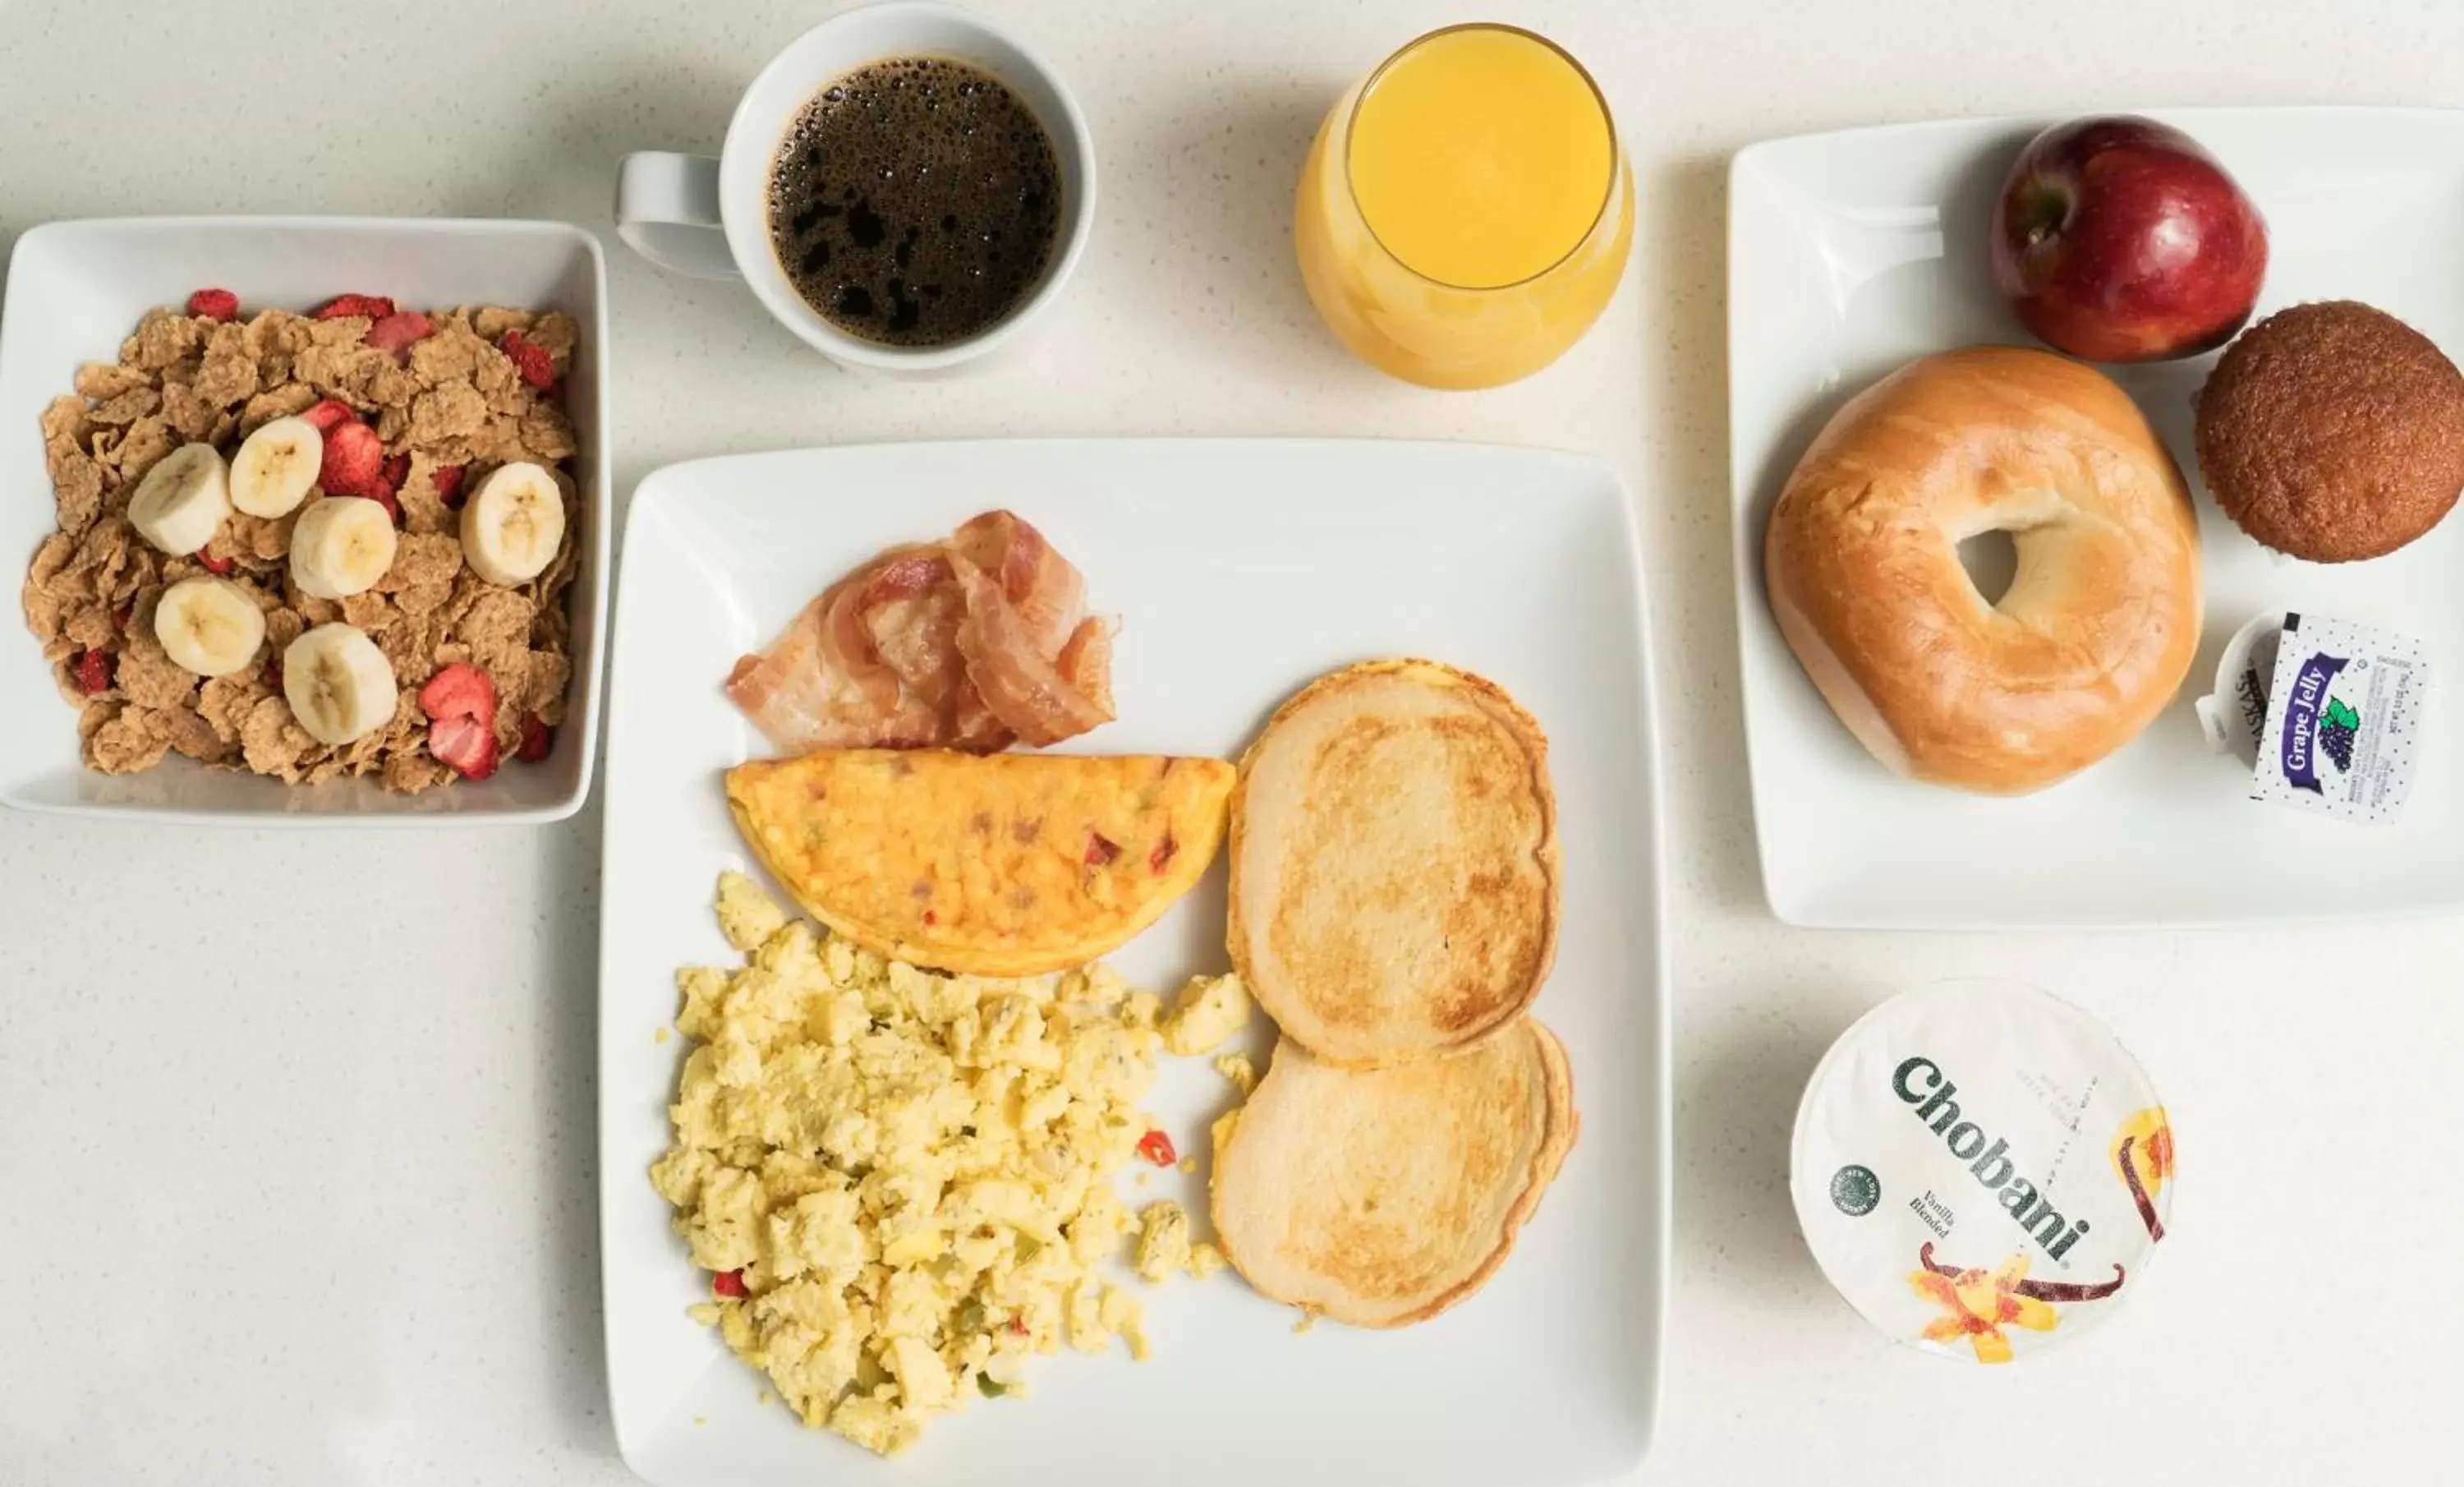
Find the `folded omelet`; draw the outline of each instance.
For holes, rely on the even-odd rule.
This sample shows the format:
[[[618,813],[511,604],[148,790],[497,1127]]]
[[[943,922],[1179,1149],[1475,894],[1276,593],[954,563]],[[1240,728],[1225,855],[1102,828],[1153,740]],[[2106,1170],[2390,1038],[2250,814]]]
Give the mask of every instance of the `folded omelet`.
[[[1105,956],[1150,925],[1200,877],[1221,844],[1235,768],[1213,759],[860,749],[818,751],[796,759],[749,763],[727,772],[726,792],[740,832],[772,876],[827,928],[882,956],[957,973],[1018,978],[1061,970]]]

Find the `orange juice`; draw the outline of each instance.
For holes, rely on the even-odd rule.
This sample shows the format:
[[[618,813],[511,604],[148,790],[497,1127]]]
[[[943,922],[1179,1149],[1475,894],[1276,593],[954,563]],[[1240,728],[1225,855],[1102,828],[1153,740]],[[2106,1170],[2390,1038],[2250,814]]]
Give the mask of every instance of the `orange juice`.
[[[1330,328],[1356,354],[1398,378],[1441,388],[1486,388],[1518,379],[1551,363],[1586,331],[1614,293],[1630,245],[1633,211],[1630,178],[1609,112],[1589,76],[1566,54],[1536,34],[1504,26],[1477,25],[1440,31],[1412,43],[1335,103],[1303,169],[1294,233],[1304,281]]]

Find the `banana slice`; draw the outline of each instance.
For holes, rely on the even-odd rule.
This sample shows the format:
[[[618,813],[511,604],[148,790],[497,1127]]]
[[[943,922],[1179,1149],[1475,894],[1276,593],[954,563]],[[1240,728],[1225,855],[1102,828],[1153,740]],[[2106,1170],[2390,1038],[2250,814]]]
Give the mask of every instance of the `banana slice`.
[[[464,505],[459,531],[465,556],[472,568],[485,581],[505,586],[518,585],[538,576],[553,560],[562,541],[565,524],[562,493],[550,473],[536,463],[517,462],[502,466],[489,477]]]
[[[301,417],[275,418],[249,434],[233,456],[229,473],[230,501],[238,511],[261,518],[279,518],[297,508],[319,477],[323,441],[320,430]]]
[[[198,552],[209,543],[222,521],[231,513],[226,469],[221,455],[208,443],[188,443],[163,457],[147,471],[128,503],[127,518],[140,536],[165,553],[183,557]]]
[[[230,580],[194,576],[168,587],[160,597],[154,615],[155,634],[171,660],[182,669],[211,678],[242,670],[253,662],[267,633],[264,613],[250,591]]]
[[[326,497],[301,512],[294,529],[290,553],[290,574],[301,591],[319,598],[340,599],[366,591],[384,576],[395,558],[398,538],[388,512],[377,501],[352,497]]]
[[[336,621],[310,629],[291,643],[283,655],[283,689],[287,702],[302,728],[320,743],[341,746],[389,723],[397,709],[398,695],[393,666],[374,641],[357,628]]]

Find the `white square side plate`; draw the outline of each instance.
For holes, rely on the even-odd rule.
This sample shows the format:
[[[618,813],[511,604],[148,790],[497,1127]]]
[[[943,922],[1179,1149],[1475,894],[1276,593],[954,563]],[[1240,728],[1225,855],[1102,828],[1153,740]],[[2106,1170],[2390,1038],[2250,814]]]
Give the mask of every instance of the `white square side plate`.
[[[627,1464],[664,1487],[876,1480],[918,1487],[1067,1478],[1080,1487],[1253,1487],[1258,1481],[1597,1482],[1631,1469],[1648,1446],[1658,1403],[1668,1237],[1669,1074],[1656,770],[1636,541],[1619,482],[1602,465],[1572,455],[1491,448],[1362,442],[1083,441],[862,447],[714,459],[668,467],[645,478],[631,502],[612,666],[603,914],[600,1096],[604,1279],[612,1416]],[[1510,1259],[1482,1293],[1436,1321],[1393,1334],[1322,1325],[1308,1334],[1233,1277],[1132,1289],[1148,1307],[1154,1360],[1041,1358],[1026,1400],[973,1401],[892,1467],[756,1399],[764,1383],[685,1314],[706,1293],[645,1173],[664,1148],[682,1040],[653,1041],[675,1014],[674,968],[731,960],[709,905],[718,871],[750,866],[722,801],[720,771],[761,750],[719,686],[734,659],[766,642],[817,590],[885,545],[935,536],[993,505],[1022,513],[1087,573],[1091,608],[1122,616],[1114,677],[1122,719],[1068,745],[1075,751],[1237,754],[1275,704],[1320,672],[1366,656],[1424,654],[1488,676],[1514,693],[1550,733],[1567,876],[1559,956],[1536,1009],[1570,1049],[1582,1137]],[[1188,973],[1223,967],[1221,862],[1193,896],[1112,960],[1134,983],[1169,991]],[[1184,1151],[1204,1154],[1206,1124],[1231,1099],[1207,1061],[1170,1059],[1149,1107]],[[1176,1194],[1203,1210],[1203,1180],[1167,1171],[1124,1193],[1136,1205]],[[1270,1032],[1261,1016],[1251,1031],[1262,1067]]]
[[[2031,797],[1993,799],[1901,781],[1870,759],[1837,721],[1788,649],[1769,612],[1760,554],[1765,518],[1792,468],[1823,422],[1851,395],[1897,366],[1931,351],[1982,341],[2031,344],[1991,289],[1985,237],[1992,199],[2016,148],[2052,119],[2008,119],[1892,126],[1756,144],[1735,156],[1730,172],[1729,359],[1733,514],[1745,715],[1762,868],[1773,913],[1793,924],[1872,927],[2175,924],[2441,910],[2464,906],[2464,785],[2450,748],[2464,641],[2464,521],[2452,520],[2415,544],[2377,562],[2330,567],[2277,560],[2239,532],[2200,484],[2190,439],[2192,397],[2216,357],[2111,370],[2146,411],[2197,492],[2204,549],[2206,621],[2202,647],[2179,698],[2136,742],[2073,779]],[[2255,199],[2271,229],[2271,265],[2256,317],[2298,301],[2344,297],[2383,307],[2464,358],[2464,112],[2361,107],[2159,111],[2215,153]],[[2191,700],[2210,692],[2223,643],[2245,620],[2269,608],[2316,610],[2409,632],[2430,643],[2431,749],[2403,818],[2388,827],[2360,827],[2249,801],[2247,771],[2207,751]]]
[[[0,804],[30,810],[271,827],[540,823],[572,815],[587,795],[595,752],[611,520],[605,272],[597,240],[568,224],[522,221],[253,217],[67,220],[34,227],[15,242],[0,314],[0,561],[9,601],[0,650]],[[566,721],[549,759],[413,796],[388,793],[368,778],[296,788],[247,773],[209,769],[177,755],[143,774],[110,777],[81,766],[75,711],[64,703],[14,601],[33,554],[56,524],[38,421],[43,407],[70,391],[79,364],[110,360],[148,308],[180,304],[201,286],[233,290],[247,315],[266,306],[304,311],[341,292],[377,293],[419,308],[487,304],[567,311],[583,335],[565,390],[580,450],[573,468],[582,496],[583,565],[569,593],[573,671]]]

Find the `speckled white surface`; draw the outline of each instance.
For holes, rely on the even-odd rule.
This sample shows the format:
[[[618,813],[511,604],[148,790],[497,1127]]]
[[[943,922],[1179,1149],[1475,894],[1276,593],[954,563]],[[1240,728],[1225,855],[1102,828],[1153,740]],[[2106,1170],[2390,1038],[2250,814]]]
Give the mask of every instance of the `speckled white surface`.
[[[1738,738],[1723,456],[1722,168],[1751,139],[1881,120],[2159,103],[2311,101],[2463,103],[2464,11],[2437,0],[2262,0],[2176,6],[1771,3],[1122,5],[1092,0],[989,0],[1073,78],[1098,136],[1105,200],[1093,245],[1036,359],[987,379],[919,387],[834,372],[730,287],[662,277],[614,244],[606,214],[615,159],[628,148],[715,146],[737,85],[827,4],[430,0],[419,6],[93,5],[0,0],[0,238],[51,216],[194,211],[522,214],[576,219],[609,240],[619,492],[671,458],[791,444],[1014,433],[1397,434],[1560,445],[1608,458],[1641,500],[1668,729],[1679,1128],[1672,1371],[1651,1482],[1891,1481],[1990,1474],[2003,1483],[2442,1480],[2464,1463],[2464,1293],[2449,1280],[2464,1190],[2446,1177],[2464,1031],[2464,925],[2452,921],[2229,934],[1928,938],[1784,931],[1762,911]],[[602,1402],[590,1114],[596,811],[544,832],[288,836],[0,818],[0,1482],[620,1482]],[[1851,1017],[1906,981],[1977,970],[2025,976],[2098,1010],[2146,1063],[2176,1115],[2187,1170],[2162,1281],[2079,1350],[1987,1374],[1886,1346],[1827,1291],[1793,1230],[1785,1141],[1802,1076]],[[1599,330],[1554,369],[1510,390],[1449,397],[1391,384],[1345,360],[1313,323],[1287,257],[1287,195],[1315,116],[1346,80],[1418,29],[1480,13],[1538,25],[1598,73],[1633,145],[1641,204],[1631,279]],[[854,1464],[816,1440],[816,1476]],[[17,471],[0,499],[41,499]]]

